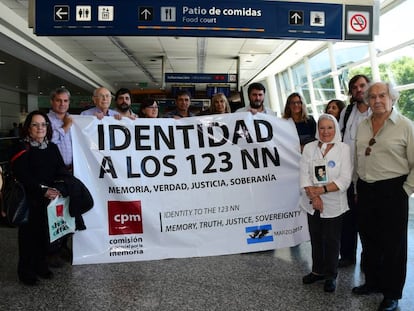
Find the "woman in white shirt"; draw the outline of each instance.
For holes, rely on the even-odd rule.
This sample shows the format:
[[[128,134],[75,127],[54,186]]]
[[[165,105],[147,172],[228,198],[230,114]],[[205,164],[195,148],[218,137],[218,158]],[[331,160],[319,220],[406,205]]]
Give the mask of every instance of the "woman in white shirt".
[[[353,168],[351,161],[350,147],[341,141],[341,135],[338,123],[334,116],[327,114],[322,114],[318,120],[316,136],[317,140],[305,145],[300,163],[301,208],[307,212],[312,251],[312,272],[303,277],[303,284],[310,284],[325,279],[324,291],[329,292],[335,291],[341,234],[342,219],[343,215],[348,209],[347,197],[346,193],[351,181]],[[326,173],[326,178],[322,179],[318,178],[318,171],[322,168]]]

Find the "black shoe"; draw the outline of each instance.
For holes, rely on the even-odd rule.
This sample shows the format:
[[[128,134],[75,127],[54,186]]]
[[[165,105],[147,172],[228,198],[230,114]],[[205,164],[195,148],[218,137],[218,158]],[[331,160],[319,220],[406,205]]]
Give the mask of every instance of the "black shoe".
[[[366,285],[368,284],[364,284],[353,288],[352,291],[353,294],[360,295],[369,295],[373,293],[380,293],[381,291],[377,288]]]
[[[38,281],[38,279],[34,276],[25,276],[21,275],[20,277],[19,275],[19,281],[24,284],[29,286],[33,286],[37,285]]]
[[[327,279],[326,281],[325,279],[324,287],[324,291],[327,292],[334,292],[336,288],[336,280],[334,279]]]
[[[393,311],[397,309],[398,305],[398,300],[396,299],[390,299],[384,298],[380,305],[379,306],[377,310],[378,311]]]
[[[348,259],[344,258],[341,258],[338,262],[338,268],[342,268],[350,266],[355,265],[355,260]]]
[[[302,278],[304,284],[311,284],[315,282],[320,281],[325,279],[324,275],[317,275],[312,272]]]

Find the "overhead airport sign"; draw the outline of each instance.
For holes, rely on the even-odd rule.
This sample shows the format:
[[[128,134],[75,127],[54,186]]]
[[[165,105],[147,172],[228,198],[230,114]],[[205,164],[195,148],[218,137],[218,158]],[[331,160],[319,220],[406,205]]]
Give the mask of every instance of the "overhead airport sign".
[[[74,35],[115,36],[178,36],[211,37],[276,38],[336,39],[342,39],[343,29],[343,5],[338,4],[302,3],[271,1],[235,1],[231,0],[215,3],[208,1],[183,1],[179,2],[170,0],[152,1],[118,1],[112,0],[104,1],[85,1],[81,3],[71,0],[52,0],[48,1],[36,1],[36,14],[35,33],[39,35],[56,36]],[[310,19],[314,12],[325,12],[325,19],[316,26]],[[301,24],[291,24],[291,11],[301,11]],[[65,18],[60,18],[63,7],[67,7]]]
[[[165,82],[170,83],[237,83],[237,74],[210,74],[188,73],[165,73]]]
[[[78,35],[99,36],[172,36],[217,37],[268,38],[285,39],[313,39],[344,40],[344,4],[331,3],[297,2],[276,1],[230,0],[217,2],[188,0],[180,1],[165,0],[155,1],[118,1],[112,0],[102,1],[92,0],[79,2],[72,0],[52,0],[48,1],[36,1],[36,16],[35,31],[36,35],[59,36],[74,36]]]

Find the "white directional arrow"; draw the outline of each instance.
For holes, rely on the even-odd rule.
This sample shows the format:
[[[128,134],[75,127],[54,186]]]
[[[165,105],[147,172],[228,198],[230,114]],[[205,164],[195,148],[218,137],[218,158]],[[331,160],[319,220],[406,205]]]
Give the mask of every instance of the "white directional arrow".
[[[59,19],[63,19],[63,16],[61,15],[68,15],[68,12],[66,11],[62,12],[63,8],[59,8],[56,12],[56,15]]]
[[[141,15],[144,15],[145,20],[147,20],[149,15],[151,15],[151,12],[147,9],[143,10],[141,13]]]
[[[294,14],[291,16],[291,19],[294,19],[294,23],[296,24],[299,22],[297,21],[301,19],[301,16],[297,13]]]

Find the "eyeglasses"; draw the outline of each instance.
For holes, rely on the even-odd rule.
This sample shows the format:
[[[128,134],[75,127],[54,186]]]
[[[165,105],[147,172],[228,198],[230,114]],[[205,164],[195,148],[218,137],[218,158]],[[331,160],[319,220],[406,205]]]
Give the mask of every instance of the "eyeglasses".
[[[293,101],[289,103],[292,105],[302,105],[302,102],[300,101]]]
[[[47,123],[33,123],[29,124],[31,125],[31,127],[43,128],[48,126],[50,124],[46,122]]]
[[[112,98],[112,95],[110,94],[99,94],[94,96],[100,99],[107,99]]]
[[[373,146],[376,142],[375,138],[371,138],[369,141],[368,145],[370,145],[366,148],[365,152],[365,156],[369,156],[371,152],[372,148],[371,150],[371,146]]]

